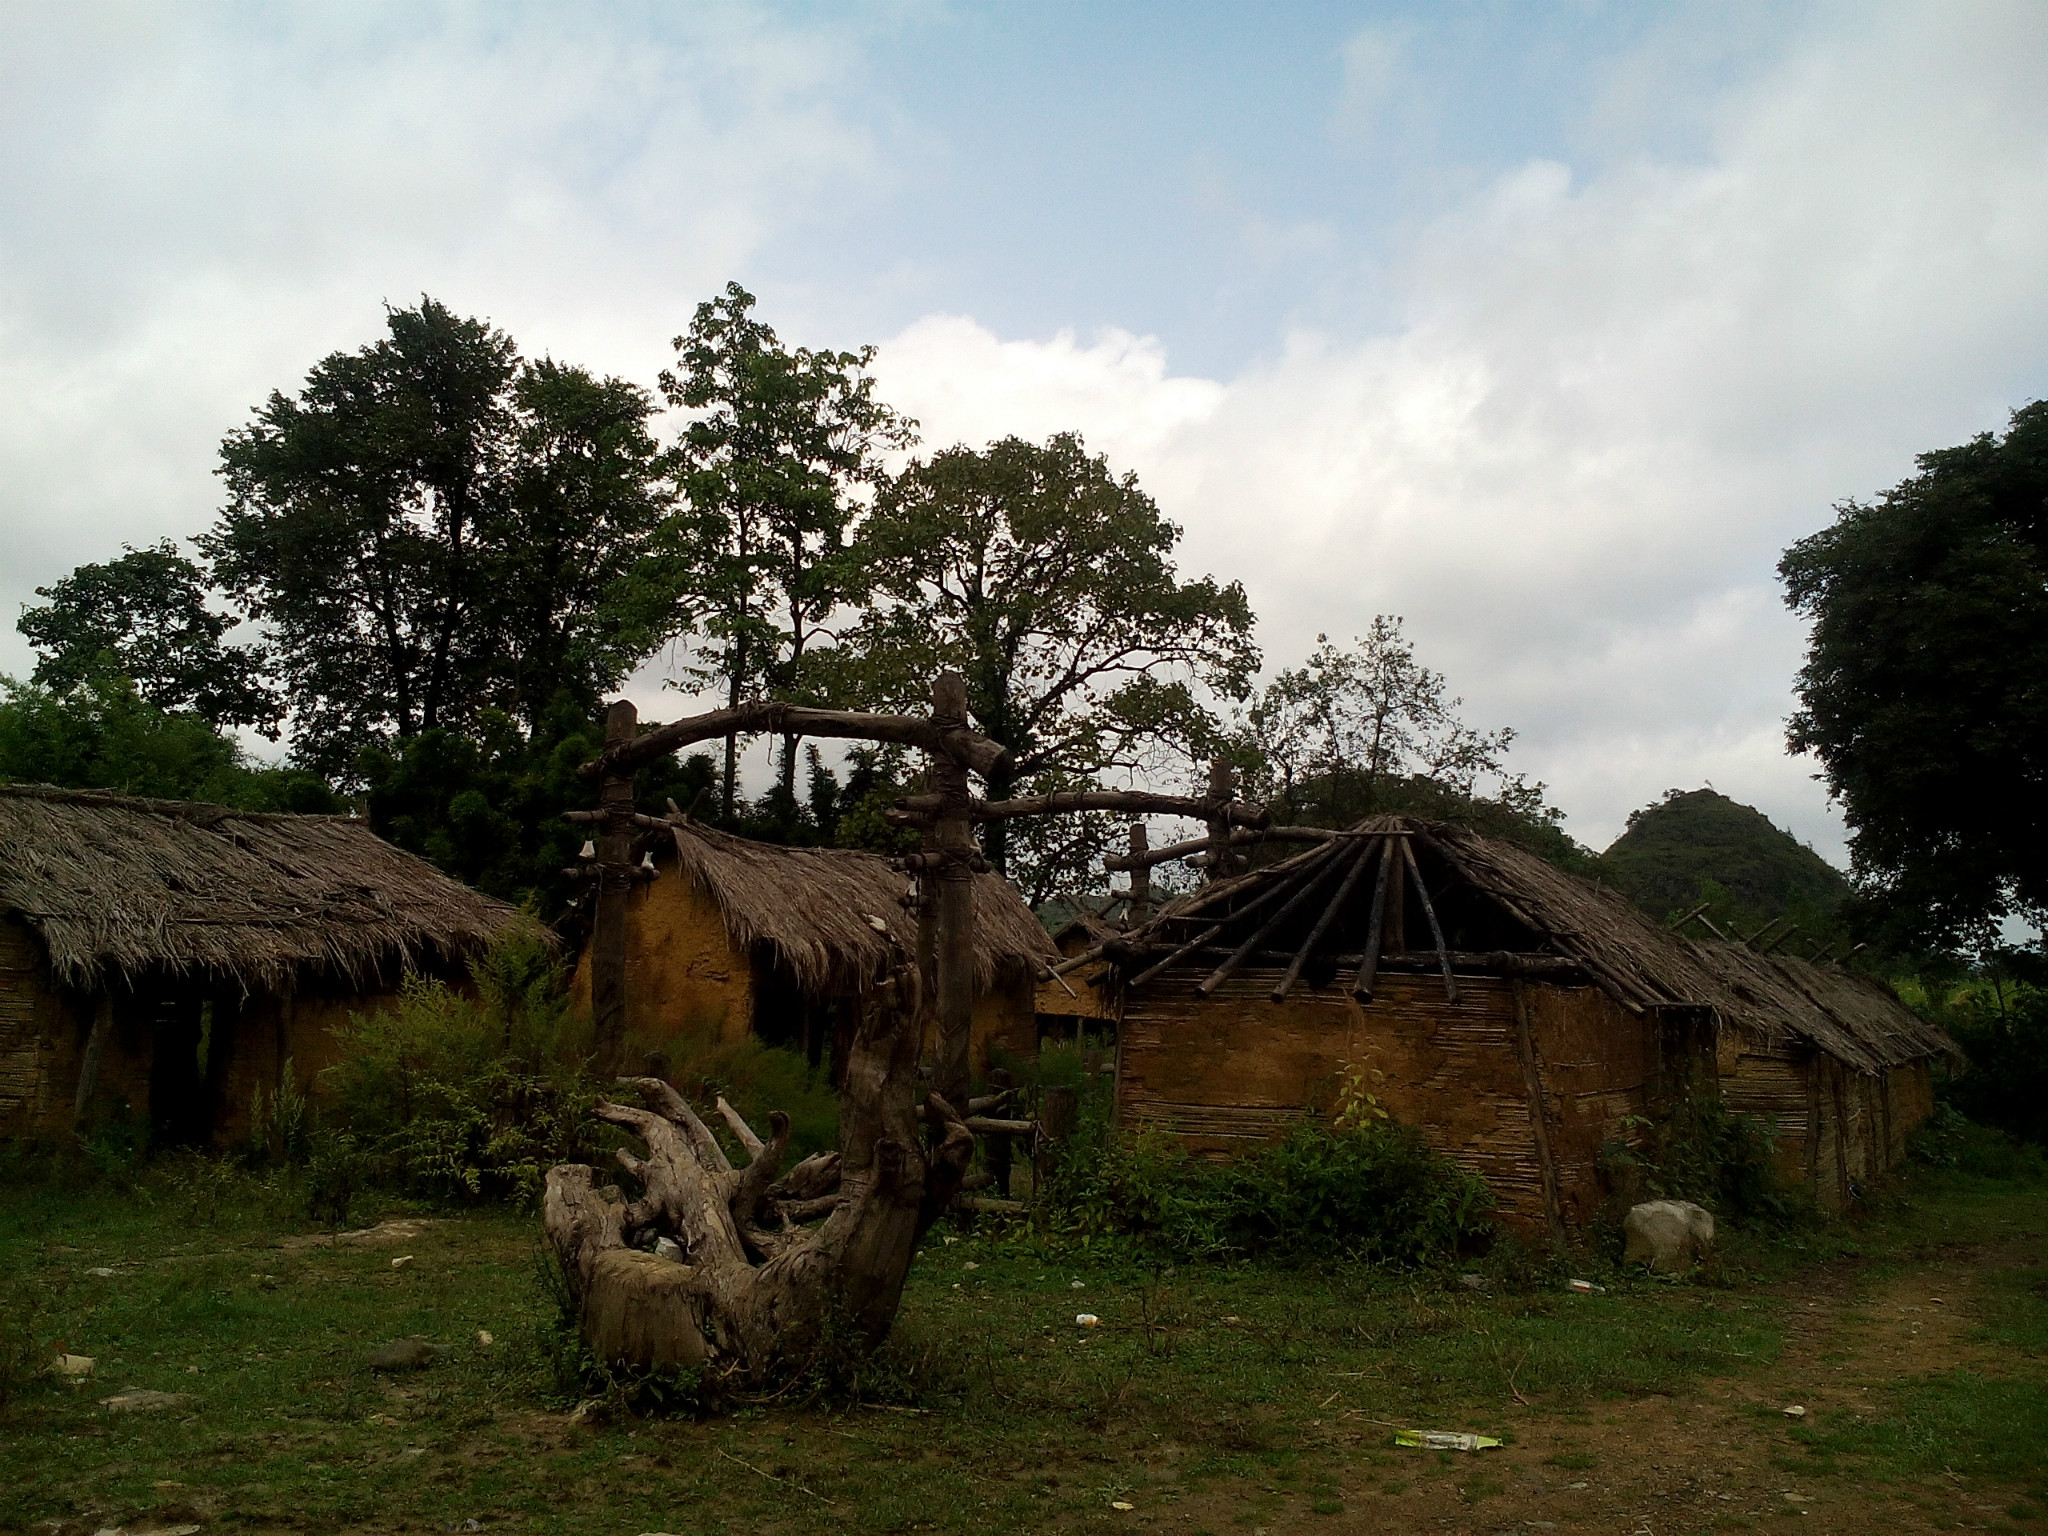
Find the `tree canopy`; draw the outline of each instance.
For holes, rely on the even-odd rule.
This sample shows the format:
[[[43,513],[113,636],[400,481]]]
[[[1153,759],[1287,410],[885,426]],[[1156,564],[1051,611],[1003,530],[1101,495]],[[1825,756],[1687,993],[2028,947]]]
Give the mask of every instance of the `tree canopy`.
[[[297,397],[274,393],[251,425],[229,435],[220,452],[230,503],[202,542],[217,581],[269,634],[269,669],[292,704],[295,758],[339,780],[353,781],[364,748],[435,729],[469,730],[486,707],[537,720],[559,691],[590,707],[677,624],[683,594],[662,577],[652,538],[665,511],[648,423],[653,402],[639,387],[547,361],[523,363],[509,337],[430,300],[388,313],[385,339],[316,364]]]
[[[1790,606],[1813,624],[1788,737],[1793,749],[1815,754],[1848,822],[1854,869],[1863,890],[1882,910],[1891,936],[1978,951],[1994,946],[2003,920],[2015,916],[2040,927],[2048,909],[2048,645],[2048,402],[2014,411],[2007,433],[1918,456],[1918,472],[1871,503],[1844,502],[1833,525],[1792,546],[1780,564]]]
[[[913,443],[915,425],[876,398],[871,346],[847,352],[784,347],[773,329],[753,316],[755,296],[731,282],[721,295],[698,306],[689,332],[674,339],[678,365],[659,378],[667,402],[691,414],[673,456],[688,512],[677,524],[677,545],[687,549],[698,585],[701,641],[691,681],[722,685],[732,705],[757,687],[771,696],[814,705],[831,702],[832,686],[820,676],[818,643],[836,638],[828,624],[861,594],[859,565],[849,548],[857,494],[884,478],[882,455]],[[787,800],[796,794],[796,739],[783,743],[779,790]],[[736,741],[727,741],[723,814],[735,815]]]
[[[1244,698],[1259,660],[1249,603],[1241,584],[1180,577],[1172,559],[1180,534],[1129,472],[1118,475],[1075,434],[1059,434],[1040,445],[1009,437],[980,450],[957,446],[912,463],[882,487],[857,545],[873,600],[851,647],[852,687],[879,706],[921,708],[937,671],[955,667],[967,680],[970,718],[979,730],[1010,747],[1011,759],[989,783],[992,798],[1078,787],[1208,756],[1222,729],[1196,687],[1226,698]],[[984,833],[989,859],[1038,900],[1090,870],[1107,828],[1103,819],[1041,818],[1027,826],[990,825]]]
[[[140,551],[129,545],[116,561],[84,564],[51,586],[35,590],[50,603],[23,611],[17,628],[40,653],[33,680],[62,695],[91,680],[126,678],[146,702],[163,711],[191,710],[219,725],[255,726],[274,739],[283,707],[262,679],[264,650],[223,644],[224,636],[241,621],[208,607],[206,574],[168,539]]]

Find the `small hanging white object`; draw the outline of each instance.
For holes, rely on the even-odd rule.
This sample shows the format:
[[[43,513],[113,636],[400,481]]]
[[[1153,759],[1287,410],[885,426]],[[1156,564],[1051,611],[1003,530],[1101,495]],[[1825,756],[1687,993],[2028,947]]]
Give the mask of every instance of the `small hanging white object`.
[[[579,857],[586,860],[590,860],[596,858],[596,850],[594,841],[586,840],[580,849]]]
[[[643,857],[641,861],[641,867],[649,871],[654,871],[656,867],[651,851],[643,852]]]

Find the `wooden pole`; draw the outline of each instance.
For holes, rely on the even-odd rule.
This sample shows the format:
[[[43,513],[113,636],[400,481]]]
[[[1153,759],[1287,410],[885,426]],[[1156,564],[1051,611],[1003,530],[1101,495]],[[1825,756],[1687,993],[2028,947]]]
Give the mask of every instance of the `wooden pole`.
[[[966,766],[948,752],[931,752],[929,786],[939,801],[925,838],[925,856],[921,864],[921,887],[933,903],[934,984],[937,1031],[935,1090],[949,1103],[964,1108],[970,1094],[973,991],[974,911],[973,877],[979,860]],[[932,725],[942,734],[967,726],[967,690],[961,674],[946,671],[934,681]]]
[[[1299,977],[1317,945],[1338,916],[1350,896],[1369,860],[1373,847],[1369,840],[1361,844],[1340,887],[1291,961],[1280,982],[1273,989],[1269,997],[1275,1002],[1283,1001]]]
[[[1211,807],[1207,828],[1213,847],[1210,855],[1209,876],[1212,882],[1227,879],[1246,868],[1245,859],[1232,851],[1230,839],[1232,824],[1230,805],[1235,795],[1234,773],[1227,759],[1216,757],[1210,763],[1206,797]]]
[[[1448,1000],[1454,1005],[1458,1000],[1458,993],[1443,932],[1414,853],[1411,839],[1399,839],[1406,869],[1413,875],[1416,893],[1428,924],[1438,957]]]
[[[1127,902],[1126,925],[1132,928],[1140,927],[1148,920],[1150,909],[1149,898],[1151,879],[1151,864],[1146,857],[1148,850],[1148,828],[1142,820],[1134,820],[1128,828],[1128,856],[1130,860],[1130,892]]]
[[[1562,1216],[1559,1183],[1549,1141],[1546,1103],[1528,1013],[1524,984],[1518,976],[1510,979],[1515,1018],[1517,1050],[1524,1078],[1532,1127],[1533,1149],[1537,1160],[1544,1202],[1546,1223],[1553,1241],[1561,1248],[1567,1240]]]
[[[597,841],[597,895],[592,950],[592,990],[594,1043],[598,1072],[606,1079],[621,1071],[626,1025],[626,930],[628,898],[632,886],[630,848],[634,824],[634,770],[631,766],[609,767],[600,780],[600,809],[604,819]],[[630,700],[613,702],[606,711],[605,734],[607,752],[636,739],[638,710]]]
[[[1393,837],[1381,839],[1381,855],[1368,922],[1365,951],[1351,988],[1353,996],[1368,1002],[1372,1001],[1374,984],[1383,947],[1387,898],[1391,874],[1399,862],[1392,846]]]

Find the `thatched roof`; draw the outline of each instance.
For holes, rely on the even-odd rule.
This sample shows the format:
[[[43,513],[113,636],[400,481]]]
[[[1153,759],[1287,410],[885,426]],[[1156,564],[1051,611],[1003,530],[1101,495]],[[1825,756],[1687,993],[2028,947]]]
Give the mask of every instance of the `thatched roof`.
[[[1426,832],[1465,875],[1548,940],[1557,952],[1575,957],[1614,995],[1637,1006],[1705,1006],[1714,1008],[1725,1023],[1773,1043],[1800,1041],[1866,1073],[1937,1054],[1955,1054],[1958,1048],[1946,1034],[1905,1007],[1889,990],[1836,966],[1823,966],[1789,955],[1761,954],[1744,945],[1693,941],[1667,930],[1618,893],[1566,873],[1520,848],[1458,828],[1431,826]]]
[[[1370,817],[1348,831],[1352,839],[1386,833],[1411,839],[1418,855],[1435,859],[1524,931],[1519,946],[1571,961],[1629,1008],[1690,1007],[1713,1009],[1724,1024],[1772,1044],[1801,1042],[1865,1073],[1957,1049],[1945,1033],[1915,1015],[1884,988],[1841,969],[1727,944],[1695,943],[1657,924],[1620,894],[1562,871],[1522,848],[1465,829],[1406,817]],[[1168,908],[1148,930],[1125,937],[1125,949],[1137,954],[1168,948],[1198,915],[1205,924],[1226,913],[1261,914],[1240,925],[1227,918],[1216,943],[1225,949],[1240,937],[1236,929],[1266,919],[1279,895],[1261,905],[1261,892],[1283,881],[1301,889],[1334,872],[1320,848],[1194,893]],[[1314,909],[1296,920],[1302,927],[1314,919]],[[1364,904],[1364,889],[1352,895],[1353,906]]]
[[[0,784],[0,911],[17,915],[41,936],[56,981],[91,990],[113,975],[135,978],[148,971],[213,977],[253,991],[279,989],[304,972],[323,972],[365,985],[410,966],[467,959],[521,917],[516,908],[478,893],[375,836],[365,822],[347,817],[249,813],[203,803],[135,798],[105,792]]]
[[[756,842],[683,822],[673,828],[673,844],[681,869],[717,904],[736,948],[768,947],[806,991],[821,995],[857,992],[872,984],[892,958],[891,943],[867,921],[870,915],[881,918],[905,953],[916,953],[916,920],[903,903],[908,878],[878,855],[853,850],[787,847]],[[975,876],[976,989],[987,992],[1001,982],[1036,979],[1060,955],[1016,889],[992,873]]]

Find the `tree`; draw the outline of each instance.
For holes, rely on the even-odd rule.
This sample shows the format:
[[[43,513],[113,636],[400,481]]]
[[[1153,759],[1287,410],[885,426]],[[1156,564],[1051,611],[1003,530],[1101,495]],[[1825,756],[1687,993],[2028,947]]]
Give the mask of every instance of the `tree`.
[[[692,674],[702,683],[723,683],[730,708],[758,686],[784,698],[831,703],[816,666],[815,646],[836,638],[828,625],[837,611],[859,597],[857,565],[847,552],[857,493],[882,479],[880,455],[912,444],[915,425],[875,398],[871,346],[850,352],[784,347],[774,331],[751,315],[756,298],[735,282],[721,296],[699,305],[688,333],[674,339],[679,366],[660,375],[661,389],[671,405],[694,413],[676,450],[677,477],[690,507],[683,543],[709,553],[697,564],[707,596],[701,627],[708,644]],[[794,806],[798,742],[784,740],[778,774],[782,797]],[[733,818],[737,765],[737,737],[726,741],[722,815]]]
[[[25,610],[17,628],[41,654],[33,680],[64,696],[90,679],[131,678],[141,698],[163,711],[192,710],[215,724],[255,726],[274,739],[282,709],[262,680],[263,650],[223,644],[223,637],[241,621],[208,608],[205,574],[169,540],[142,550],[129,546],[118,560],[81,566],[52,586],[36,589],[49,605]]]
[[[2048,639],[2048,402],[2014,411],[2006,434],[1918,456],[1919,472],[1870,503],[1844,502],[1834,525],[1793,545],[1779,564],[1789,606],[1813,624],[1787,739],[1794,750],[1814,753],[1849,823],[1853,873],[1894,937],[1982,951],[1994,947],[2003,920],[2019,917],[2039,928],[2048,915],[2048,758]]]
[[[1060,434],[1039,445],[1008,437],[979,451],[960,446],[913,463],[882,488],[859,539],[865,578],[876,596],[849,654],[863,693],[881,704],[909,705],[932,673],[955,668],[966,676],[971,722],[1011,751],[988,784],[990,798],[1092,786],[1111,773],[1137,774],[1208,755],[1221,729],[1195,689],[1241,699],[1258,664],[1251,610],[1241,584],[1179,579],[1172,558],[1180,533],[1129,473],[1118,476],[1074,434]],[[1015,831],[1000,821],[985,829],[986,857],[1036,901],[1092,877],[1110,819],[1096,816],[1078,838],[1074,822],[1037,821]]]
[[[388,311],[385,339],[317,363],[297,397],[274,393],[251,425],[229,435],[220,451],[230,504],[202,543],[219,582],[269,631],[271,668],[293,706],[293,749],[300,762],[351,779],[364,748],[438,729],[468,732],[490,707],[536,722],[562,692],[589,709],[680,622],[674,551],[657,552],[653,538],[666,512],[647,424],[653,405],[643,390],[548,361],[524,364],[509,336],[425,298],[417,308]]]
[[[0,781],[50,784],[58,787],[104,789],[147,797],[200,800],[258,811],[335,812],[343,808],[326,782],[305,771],[251,765],[237,745],[195,712],[164,710],[142,696],[135,683],[124,677],[94,676],[63,690],[0,678]]]
[[[1561,831],[1561,813],[1545,803],[1545,786],[1509,769],[1506,759],[1516,734],[1511,727],[1485,733],[1464,724],[1445,676],[1420,663],[1398,616],[1379,615],[1351,648],[1338,647],[1323,634],[1302,666],[1281,671],[1260,693],[1234,733],[1232,755],[1245,770],[1247,784],[1281,822],[1343,828],[1373,813],[1403,813],[1457,822],[1519,843],[1564,868],[1591,874],[1594,856]]]

